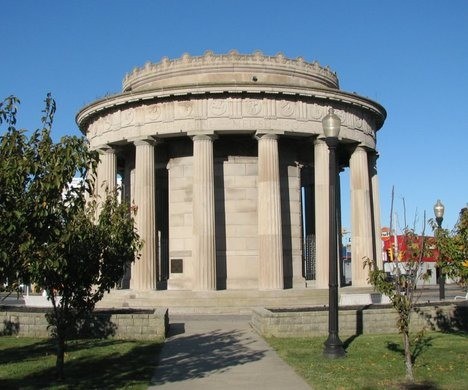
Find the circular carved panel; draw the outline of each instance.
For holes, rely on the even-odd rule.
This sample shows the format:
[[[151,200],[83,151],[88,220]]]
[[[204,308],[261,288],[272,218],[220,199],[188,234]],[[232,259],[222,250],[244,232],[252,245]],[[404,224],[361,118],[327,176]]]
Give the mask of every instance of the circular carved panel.
[[[262,102],[254,99],[245,99],[243,102],[243,113],[244,113],[251,116],[256,116],[260,114],[262,110]]]

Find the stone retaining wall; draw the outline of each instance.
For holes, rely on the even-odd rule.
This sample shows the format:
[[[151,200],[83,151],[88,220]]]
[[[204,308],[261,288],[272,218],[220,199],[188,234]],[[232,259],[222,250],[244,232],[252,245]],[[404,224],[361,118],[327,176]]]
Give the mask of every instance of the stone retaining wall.
[[[164,340],[169,324],[168,313],[168,309],[156,309],[153,311],[137,311],[131,312],[103,310],[104,311],[96,311],[90,320],[84,321],[81,327],[81,332],[89,337],[90,335],[96,337],[110,337],[118,339]],[[50,337],[50,332],[47,328],[48,324],[45,316],[46,310],[38,309],[34,311],[19,310],[4,308],[0,308],[0,335],[16,335],[22,337]]]
[[[328,308],[312,308],[307,310],[298,309],[297,311],[259,309],[253,310],[251,324],[258,333],[266,337],[305,337],[326,336],[328,332]],[[377,334],[388,333],[397,333],[396,323],[398,315],[394,309],[386,305],[372,305],[363,307],[339,308],[339,335]],[[436,306],[418,306],[412,315],[411,324],[412,331],[420,330],[424,327],[434,330],[461,330],[466,331],[468,320],[468,306],[458,306],[449,304]]]

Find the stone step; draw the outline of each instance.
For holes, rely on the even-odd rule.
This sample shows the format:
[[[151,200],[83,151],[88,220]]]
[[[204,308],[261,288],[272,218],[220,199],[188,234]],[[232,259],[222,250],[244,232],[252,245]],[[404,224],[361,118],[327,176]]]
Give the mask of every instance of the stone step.
[[[267,308],[296,308],[328,305],[328,289],[310,289],[265,291],[251,290],[229,290],[204,292],[188,291],[148,291],[144,292],[128,290],[114,290],[107,294],[102,301],[98,303],[97,307],[129,307],[133,308],[166,307],[171,313],[230,314],[250,314],[253,309],[262,307]],[[369,293],[372,289],[354,288],[353,293]],[[352,291],[346,287],[347,292]]]

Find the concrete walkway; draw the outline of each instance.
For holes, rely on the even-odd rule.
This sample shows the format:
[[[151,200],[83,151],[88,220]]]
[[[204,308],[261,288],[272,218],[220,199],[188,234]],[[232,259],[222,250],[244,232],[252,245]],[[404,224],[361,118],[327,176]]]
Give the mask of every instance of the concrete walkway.
[[[282,361],[263,339],[250,328],[249,324],[250,316],[212,315],[198,315],[176,316],[171,317],[171,327],[170,334],[160,354],[160,359],[149,389],[173,390],[178,389],[204,390],[219,389],[227,390],[231,389],[242,390],[255,389],[282,390],[286,389],[303,390],[310,390],[310,386],[294,372],[292,368]]]

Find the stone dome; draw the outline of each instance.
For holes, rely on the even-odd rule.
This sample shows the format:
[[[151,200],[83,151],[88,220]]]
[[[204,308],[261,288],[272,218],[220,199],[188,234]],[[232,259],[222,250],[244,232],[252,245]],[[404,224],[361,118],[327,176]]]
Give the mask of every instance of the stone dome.
[[[154,90],[165,90],[189,88],[209,92],[213,90],[225,89],[227,91],[253,91],[257,89],[274,91],[287,89],[322,88],[339,89],[337,75],[327,67],[322,67],[316,62],[308,63],[301,57],[290,59],[280,53],[274,56],[267,56],[258,51],[252,54],[240,54],[236,51],[232,51],[227,54],[215,54],[208,50],[203,56],[192,56],[185,54],[179,59],[169,60],[166,56],[158,63],[146,63],[142,68],[136,68],[123,79],[123,92]]]

